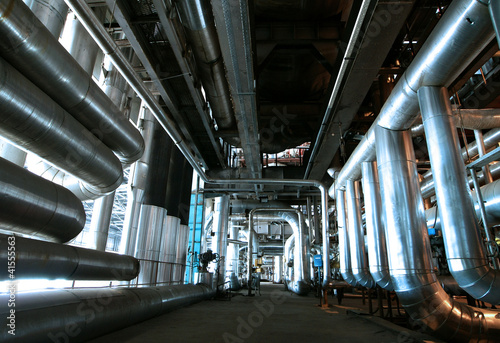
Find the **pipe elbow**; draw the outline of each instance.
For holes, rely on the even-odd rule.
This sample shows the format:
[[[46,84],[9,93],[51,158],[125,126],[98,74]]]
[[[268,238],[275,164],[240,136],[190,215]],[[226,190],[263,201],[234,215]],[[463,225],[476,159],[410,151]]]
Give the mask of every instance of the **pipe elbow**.
[[[308,294],[311,288],[310,284],[307,281],[303,280],[298,280],[300,281],[291,282],[288,286],[292,291],[298,295],[299,295],[303,296]]]
[[[452,274],[459,286],[476,299],[496,305],[500,304],[500,279],[498,275],[500,271],[492,269],[489,265],[483,265],[468,269],[456,271],[458,270],[451,270]]]
[[[373,278],[374,282],[382,288],[389,291],[393,291],[394,287],[391,280],[390,274],[388,269],[380,269],[382,270],[370,271]]]
[[[345,281],[352,286],[355,287],[357,286],[357,282],[355,277],[354,276],[351,271],[344,270],[342,271],[341,269],[341,274]]]
[[[359,270],[359,271],[353,273],[355,279],[360,286],[367,288],[373,288],[377,285],[376,284],[372,276],[367,271],[363,270]]]

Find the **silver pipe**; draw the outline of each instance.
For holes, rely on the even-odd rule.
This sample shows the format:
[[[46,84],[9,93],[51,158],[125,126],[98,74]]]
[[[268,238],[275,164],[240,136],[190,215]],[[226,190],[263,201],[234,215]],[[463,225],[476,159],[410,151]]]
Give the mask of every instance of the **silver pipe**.
[[[16,279],[34,279],[38,278],[49,279],[84,280],[124,280],[128,281],[134,279],[139,274],[139,261],[130,256],[103,252],[66,245],[29,239],[15,236],[16,257],[15,272]],[[0,234],[0,260],[7,261],[9,243],[13,236]],[[0,273],[0,280],[8,280],[10,275],[5,267]]]
[[[491,0],[489,0],[489,9],[494,28],[496,33],[497,39],[500,45],[500,5],[497,1]]]
[[[235,118],[223,61],[211,6],[209,2],[198,0],[183,0],[177,2],[177,8],[187,33],[188,39],[192,46],[201,80],[213,112],[213,115],[219,128],[228,129],[235,126]]]
[[[115,192],[100,198],[94,201],[94,204],[90,226],[91,242],[93,243],[91,247],[92,248],[99,251],[105,251],[108,237],[108,235],[115,196]]]
[[[156,283],[159,264],[158,265],[160,251],[163,228],[165,224],[165,220],[167,216],[165,209],[160,207],[142,204],[141,209],[137,238],[135,257],[141,260],[141,272],[138,278],[138,284],[146,284],[151,285]]]
[[[27,154],[26,152],[11,144],[5,140],[0,138],[0,157],[9,161],[21,167],[24,167],[26,160]]]
[[[138,131],[104,93],[57,40],[50,33],[21,0],[13,0],[0,6],[0,41],[1,55],[67,111],[107,146],[117,154],[123,163],[130,163],[135,161],[142,155],[144,148],[144,143]]]
[[[16,341],[27,342],[47,343],[59,341],[84,342],[107,333],[124,328],[182,307],[213,297],[215,292],[202,283],[197,285],[182,285],[158,287],[114,289],[105,288],[95,289],[77,289],[46,291],[41,297],[39,292],[25,292],[16,294]],[[13,338],[6,329],[0,331],[0,340],[6,342]],[[3,319],[9,317],[8,306],[2,306],[0,313]],[[0,295],[0,300],[3,304],[7,304],[9,295]]]
[[[189,242],[189,236],[190,228],[186,225],[181,224],[178,230],[176,242],[175,257],[175,263],[173,267],[172,278],[174,284],[184,284],[185,275],[186,269],[187,249]]]
[[[422,197],[419,192],[417,168],[411,138],[409,131],[392,131],[379,126],[376,131],[377,141],[377,158],[386,223],[385,227],[389,260],[390,273],[395,290],[401,303],[411,318],[421,324],[439,338],[454,342],[494,342],[498,340],[500,329],[497,311],[474,308],[454,300],[442,288],[435,274],[429,240],[426,231]]]
[[[345,191],[341,190],[338,190],[336,199],[337,213],[338,232],[339,242],[339,252],[340,272],[345,281],[353,286],[356,286],[357,282],[353,274],[352,269],[350,247],[346,217],[345,200]]]
[[[291,208],[274,208],[272,202],[269,207],[252,209],[249,214],[249,229],[253,228],[254,222],[254,213],[259,212],[266,212],[271,213],[287,221],[292,228],[295,235],[294,264],[294,279],[289,288],[299,295],[304,295],[308,293],[310,289],[310,273],[308,260],[310,253],[310,246],[308,234],[308,230],[305,224],[304,216],[299,210]]]
[[[434,175],[437,201],[442,225],[441,225],[448,262],[451,273],[461,287],[474,298],[494,304],[500,304],[500,271],[491,268],[483,245],[478,224],[475,215],[469,187],[466,182],[465,166],[458,149],[459,145],[458,135],[451,119],[451,107],[446,88],[432,87],[421,87],[418,92],[418,96],[426,134],[426,139]]]
[[[294,263],[294,259],[292,259],[293,253],[293,249],[295,245],[295,233],[291,233],[293,234],[286,240],[284,248],[284,256],[286,265],[285,268],[285,284],[288,290],[291,283],[291,282],[294,278],[294,270],[293,265]]]
[[[119,161],[108,148],[99,141],[79,123],[45,94],[0,57],[0,83],[2,87],[0,93],[0,106],[2,110],[2,117],[0,121],[0,134],[15,144],[35,153],[54,165],[77,177],[88,184],[82,187],[91,193],[102,193],[114,191],[122,182],[122,167]]]
[[[161,284],[165,282],[169,284],[176,280],[174,277],[174,264],[176,263],[177,241],[180,228],[180,218],[168,215],[167,214],[162,230],[160,238],[161,240],[158,255],[158,260],[166,263],[159,263],[158,268],[158,274],[157,281]]]
[[[225,267],[226,263],[227,247],[228,222],[229,210],[229,195],[224,195],[215,199],[213,221],[213,226],[215,235],[212,241],[212,251],[219,254],[218,277],[214,274],[214,282],[218,282],[218,285],[225,284],[226,272]]]
[[[230,243],[228,250],[227,259],[227,270],[230,275],[230,288],[235,291],[240,289],[241,287],[239,283],[238,277],[239,273],[239,245],[236,243]],[[239,226],[231,225],[230,228],[230,237],[232,241],[237,241],[239,237]]]
[[[29,235],[35,238],[60,242],[67,242],[79,234],[85,225],[85,213],[82,203],[70,192],[64,188],[47,181],[8,161],[0,158],[0,224],[2,229]]]
[[[68,7],[63,0],[24,0],[24,2],[43,25],[56,39],[58,39],[65,25],[66,17],[67,17]]]
[[[146,103],[155,117],[166,131],[188,161],[204,182],[208,183],[224,185],[240,184],[259,185],[287,185],[304,187],[313,187],[318,188],[321,194],[323,254],[323,287],[331,282],[329,231],[328,204],[328,195],[326,186],[322,182],[315,180],[287,179],[283,180],[277,179],[215,179],[209,178],[186,142],[182,140],[182,136],[179,132],[175,123],[158,103],[150,92],[136,74],[133,68],[111,38],[84,0],[65,0],[104,52],[109,55],[113,62],[133,89]]]
[[[478,148],[479,156],[480,157],[484,156],[486,153],[486,148],[484,144],[484,139],[483,134],[481,130],[474,130],[475,141]],[[493,182],[493,179],[488,165],[487,165],[482,168],[484,179],[486,184]]]
[[[362,287],[373,288],[376,284],[371,275],[369,270],[369,266],[366,252],[363,228],[360,209],[360,197],[359,182],[357,181],[348,180],[346,186],[346,195],[348,227],[348,232],[350,248],[352,272],[356,280]]]
[[[389,264],[387,254],[386,238],[383,225],[382,214],[382,203],[380,193],[379,178],[377,170],[376,162],[363,162],[362,167],[362,183],[364,195],[366,220],[367,242],[369,269],[372,276],[376,283],[381,287],[390,291],[394,290],[391,280],[389,270]]]
[[[492,109],[458,109],[454,111],[453,120],[454,123],[457,128],[461,128],[473,130],[478,130],[500,128],[500,110],[491,108]],[[424,128],[423,123],[416,125],[411,128],[412,136],[419,136],[424,134]]]
[[[418,103],[416,91],[422,86],[431,85],[439,85],[448,86],[468,66],[475,57],[494,37],[494,31],[489,20],[485,20],[488,15],[488,6],[477,0],[455,0],[451,4],[430,35],[411,64],[402,76],[382,108],[379,115],[340,172],[334,184],[329,191],[331,197],[335,197],[335,189],[344,187],[348,179],[355,180],[359,179],[361,175],[361,162],[375,160],[375,147],[374,132],[377,126],[381,126],[393,130],[409,129],[418,113]],[[464,44],[450,44],[450,42],[459,40]]]

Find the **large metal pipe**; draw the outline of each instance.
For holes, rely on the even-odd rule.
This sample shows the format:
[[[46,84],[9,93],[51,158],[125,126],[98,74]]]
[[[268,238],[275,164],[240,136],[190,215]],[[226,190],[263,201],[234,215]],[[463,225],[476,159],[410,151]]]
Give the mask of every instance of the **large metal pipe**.
[[[339,252],[340,272],[345,281],[353,286],[357,285],[357,282],[353,274],[352,269],[350,246],[346,216],[345,199],[345,191],[341,190],[338,190],[336,199],[337,215],[338,230],[339,246]]]
[[[189,242],[189,232],[190,230],[188,226],[181,224],[179,227],[175,244],[176,247],[175,252],[175,263],[173,266],[172,276],[172,280],[174,284],[184,284],[185,275],[187,258],[187,250]]]
[[[500,5],[498,1],[490,0],[489,3],[489,9],[494,28],[496,33],[497,39],[500,45]]]
[[[369,269],[374,281],[381,287],[390,291],[394,290],[390,276],[385,233],[383,225],[382,214],[382,205],[380,193],[379,180],[377,169],[376,162],[363,162],[362,167],[362,183],[364,195],[366,220],[367,242]]]
[[[65,25],[66,17],[67,17],[68,7],[64,1],[65,0],[23,0],[24,2],[39,20],[56,39],[58,39]]]
[[[142,204],[137,235],[137,241],[135,251],[135,257],[141,260],[141,272],[138,279],[138,284],[147,285],[151,285],[156,283],[158,279],[157,279],[159,264],[158,265],[163,229],[167,215],[167,214],[165,209],[157,206]]]
[[[100,198],[94,201],[94,204],[90,226],[91,242],[92,243],[91,248],[100,251],[105,251],[107,243],[109,229],[111,222],[111,215],[113,208],[115,197],[115,192]]]
[[[35,238],[60,242],[67,242],[79,234],[85,225],[85,212],[82,204],[69,190],[45,180],[10,162],[0,158],[0,224],[2,229],[29,235]]]
[[[494,304],[500,304],[500,283],[499,270],[495,270],[490,267],[480,234],[480,229],[475,216],[473,203],[470,194],[470,190],[466,182],[465,165],[460,155],[458,135],[452,121],[451,105],[445,88],[433,87],[422,87],[417,91],[426,134],[426,139],[434,175],[436,194],[440,214],[441,226],[450,272],[461,287],[474,298]]]
[[[130,256],[103,252],[55,243],[39,241],[20,237],[16,237],[0,234],[0,260],[7,261],[9,243],[15,242],[15,279],[33,279],[37,278],[50,279],[83,280],[117,280],[128,281],[134,279],[139,274],[139,261]],[[0,280],[8,280],[10,275],[5,267],[0,273]]]
[[[276,207],[271,203],[269,207],[255,208],[250,211],[249,216],[249,229],[252,229],[254,224],[254,213],[261,212],[266,212],[277,216],[287,221],[291,227],[295,235],[294,256],[294,278],[288,287],[296,293],[300,295],[304,295],[308,293],[310,289],[310,271],[309,267],[310,245],[308,234],[308,229],[305,223],[304,216],[300,210],[289,208],[282,208]]]
[[[58,41],[51,34],[21,0],[13,0],[8,3],[0,3],[0,45],[1,55],[10,63],[53,99],[105,144],[116,153],[123,163],[130,163],[135,161],[142,155],[144,148],[144,143],[138,131],[112,102]]]
[[[202,283],[197,285],[182,285],[158,287],[115,289],[74,289],[39,292],[26,292],[16,294],[16,335],[12,336],[7,329],[0,330],[0,340],[4,342],[35,342],[40,343],[61,342],[83,342],[116,330],[121,329],[187,305],[213,297],[215,292]],[[8,306],[2,306],[0,313],[3,319],[10,315]],[[0,295],[1,304],[8,304],[9,294]]]
[[[212,248],[213,252],[219,254],[218,276],[214,275],[214,282],[216,282],[220,285],[225,283],[226,275],[226,271],[225,267],[226,263],[227,247],[228,224],[229,208],[229,195],[224,195],[215,199],[213,221],[213,230],[215,234],[212,241]]]
[[[451,298],[442,288],[436,276],[433,265],[429,239],[426,230],[423,203],[419,190],[417,168],[411,138],[409,131],[396,131],[383,128],[379,126],[376,131],[377,145],[377,158],[386,223],[385,227],[389,259],[390,273],[395,290],[401,303],[409,316],[444,340],[455,342],[496,342],[500,334],[500,320],[496,311],[470,307]]]
[[[158,269],[158,275],[157,280],[159,284],[166,283],[171,285],[174,280],[174,265],[176,262],[176,247],[180,226],[180,219],[171,215],[167,215],[162,230],[160,238],[161,239],[158,257],[159,262]]]
[[[183,139],[174,122],[157,101],[138,76],[133,68],[119,49],[116,44],[106,31],[106,30],[84,0],[66,0],[67,3],[75,13],[83,24],[105,53],[109,55],[115,65],[120,71],[124,77],[135,91],[143,100],[151,110],[154,116],[166,131],[193,168],[198,174],[204,182],[213,184],[228,185],[238,184],[261,185],[284,185],[300,187],[315,187],[320,191],[321,197],[322,234],[323,254],[323,286],[328,285],[331,281],[330,254],[330,239],[328,205],[328,194],[326,186],[321,182],[317,180],[284,179],[215,179],[208,177],[203,168],[189,146]]]
[[[291,257],[295,254],[293,254],[293,248],[295,245],[295,235],[294,233],[286,240],[284,248],[284,262],[286,263],[284,276],[285,280],[285,285],[288,290],[288,286],[291,280],[293,280],[294,276],[294,270],[293,266],[294,262],[294,258]]]
[[[230,275],[230,289],[235,291],[241,288],[238,278],[239,272],[239,245],[236,243],[230,243],[228,248],[227,259],[227,270]],[[230,222],[230,238],[233,242],[239,239],[239,231],[240,227],[236,225],[232,225]]]
[[[364,287],[371,288],[375,286],[375,283],[369,271],[368,259],[365,248],[364,232],[361,217],[361,212],[359,182],[357,181],[348,180],[346,187],[346,195],[348,231],[350,248],[352,272],[357,282]]]
[[[2,116],[0,120],[0,134],[15,144],[33,152],[58,167],[86,182],[82,187],[92,193],[112,192],[122,183],[122,167],[119,161],[108,148],[95,138],[92,134],[60,107],[49,97],[18,72],[4,60],[0,58],[0,84],[2,85],[0,93],[0,106],[2,110]]]
[[[184,25],[197,62],[198,71],[215,119],[219,128],[224,129],[228,129],[235,126],[235,118],[223,61],[211,6],[209,2],[198,0],[182,0],[177,3],[180,16]]]
[[[348,179],[357,180],[361,177],[361,162],[375,160],[375,130],[378,125],[393,130],[409,129],[418,113],[418,103],[416,91],[422,86],[433,85],[441,85],[446,86],[455,80],[458,76],[471,62],[476,56],[473,52],[480,53],[494,37],[494,31],[488,16],[488,6],[483,2],[476,0],[455,0],[451,4],[416,56],[391,93],[376,120],[345,164],[334,184],[329,191],[331,197],[335,197],[335,189],[344,187]]]

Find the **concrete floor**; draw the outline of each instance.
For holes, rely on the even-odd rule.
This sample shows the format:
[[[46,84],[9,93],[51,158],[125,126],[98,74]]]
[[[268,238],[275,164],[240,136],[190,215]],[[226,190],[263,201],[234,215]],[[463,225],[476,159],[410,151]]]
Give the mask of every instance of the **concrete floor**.
[[[402,329],[381,319],[368,316],[360,316],[353,314],[347,314],[347,310],[359,309],[363,306],[360,298],[345,297],[342,306],[337,305],[336,299],[330,299],[331,306],[327,308],[318,307],[319,300],[312,295],[301,297],[284,290],[284,285],[263,284],[260,296],[250,297],[240,295],[233,297],[230,301],[212,300],[195,304],[90,341],[91,343],[126,342],[170,342],[239,343],[262,342],[291,343],[298,342],[373,343],[382,342],[387,343],[438,342],[427,336]]]

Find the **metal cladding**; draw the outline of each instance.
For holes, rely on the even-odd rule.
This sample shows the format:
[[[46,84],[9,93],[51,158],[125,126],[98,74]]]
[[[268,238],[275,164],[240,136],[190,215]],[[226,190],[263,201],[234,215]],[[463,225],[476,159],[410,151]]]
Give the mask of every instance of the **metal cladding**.
[[[417,91],[421,86],[436,85],[447,86],[470,64],[475,57],[474,52],[482,51],[487,44],[494,38],[494,32],[491,22],[488,17],[488,6],[478,0],[455,0],[451,4],[406,71],[402,76],[382,108],[376,120],[352,154],[346,163],[329,191],[331,197],[335,197],[335,189],[345,187],[347,179],[358,180],[361,176],[361,162],[375,160],[375,136],[374,131],[378,125],[392,130],[401,130],[408,129],[412,124],[418,113],[418,106]]]
[[[0,158],[0,226],[5,230],[31,235],[32,237],[59,242],[67,242],[79,234],[85,225],[86,216],[82,203],[69,191],[63,187],[52,183],[6,160]]]
[[[224,129],[235,127],[235,119],[233,107],[225,72],[219,41],[216,30],[215,23],[209,2],[198,0],[182,0],[177,3],[178,9],[180,14],[196,58],[201,80],[213,112],[213,115],[219,128]]]
[[[380,194],[379,181],[376,162],[363,162],[362,167],[362,181],[365,204],[368,260],[370,272],[375,282],[382,288],[392,291],[393,288],[390,276],[385,233],[382,221],[382,203]]]
[[[135,251],[135,257],[141,260],[141,274],[139,275],[138,284],[154,284],[158,279],[158,263],[160,252],[161,240],[163,229],[167,215],[167,211],[163,208],[155,206],[142,204],[141,208],[137,236],[137,241]]]
[[[68,8],[64,0],[48,0],[44,1],[34,0],[25,0],[24,2],[41,22],[48,30],[54,37],[59,38],[65,24]]]
[[[16,335],[14,341],[45,343],[60,341],[82,342],[160,315],[185,306],[213,297],[216,293],[203,284],[196,285],[182,285],[158,287],[114,289],[83,289],[20,293],[16,295]],[[8,341],[13,337],[5,330],[0,330],[0,341]],[[1,317],[8,317],[6,305],[0,312]],[[8,295],[0,295],[1,303],[7,303]],[[64,329],[69,327],[73,330],[70,338]],[[32,308],[36,303],[36,309]]]
[[[500,304],[500,271],[491,269],[480,234],[480,229],[475,216],[475,211],[466,179],[465,166],[458,149],[459,145],[458,134],[453,124],[451,108],[446,89],[437,87],[421,87],[418,92],[420,105],[435,183],[436,194],[442,230],[448,263],[451,273],[461,287],[474,298],[494,304]]]
[[[14,0],[0,5],[0,41],[1,55],[18,70],[45,92],[119,156],[120,160],[124,163],[131,163],[137,160],[142,154],[144,150],[144,143],[139,132],[112,102],[82,68],[21,0]]]
[[[39,241],[20,237],[15,237],[16,249],[16,279],[31,279],[35,278],[77,280],[113,280],[128,281],[134,279],[139,274],[139,261],[131,256],[103,252],[55,243]],[[0,234],[0,260],[7,260],[8,241],[11,236]],[[7,270],[0,272],[0,280],[7,280],[9,276]]]
[[[336,199],[337,213],[338,230],[339,244],[339,250],[340,272],[345,281],[353,286],[357,285],[357,282],[352,272],[351,256],[350,249],[348,230],[346,218],[345,199],[345,191],[341,190],[338,190]]]
[[[173,216],[167,215],[165,219],[164,226],[161,235],[160,249],[158,256],[159,263],[158,266],[158,275],[157,279],[159,284],[173,284],[176,280],[174,277],[174,268],[176,261],[176,252],[178,235],[180,228],[180,219]]]
[[[181,224],[178,229],[175,252],[176,252],[175,260],[175,264],[173,266],[172,279],[175,284],[183,284],[184,282],[187,258],[187,252],[189,241],[189,236],[190,228],[186,225]]]
[[[35,153],[52,164],[77,177],[89,185],[85,186],[92,192],[110,192],[116,189],[121,183],[123,178],[122,169],[120,162],[109,149],[98,140],[84,127],[59,106],[53,100],[34,85],[4,60],[0,58],[0,105],[2,112],[0,119],[0,134],[19,146]]]
[[[442,288],[434,271],[429,241],[426,229],[423,202],[419,190],[416,163],[411,138],[409,131],[394,131],[380,127],[376,129],[377,142],[377,158],[386,223],[385,227],[386,233],[391,278],[396,292],[401,303],[412,319],[433,331],[433,334],[443,339],[454,342],[496,342],[500,333],[500,323],[498,312],[470,307],[451,298]]]
[[[489,3],[489,9],[493,24],[499,44],[500,44],[500,5],[498,1],[490,0]]]
[[[369,269],[368,260],[365,248],[364,234],[361,216],[359,183],[348,179],[346,187],[347,208],[348,218],[348,231],[350,247],[352,272],[356,280],[362,287],[373,288],[376,284],[371,275]]]
[[[294,249],[293,278],[288,280],[288,288],[299,295],[304,295],[308,293],[310,289],[310,266],[309,262],[310,250],[309,237],[308,233],[309,231],[305,223],[303,214],[299,210],[291,208],[282,208],[276,207],[276,204],[269,203],[269,207],[251,209],[249,216],[249,228],[252,229],[254,217],[254,213],[261,212],[265,212],[268,214],[272,214],[287,221],[291,227],[293,231],[295,239]],[[251,270],[251,262],[250,260],[248,268]],[[251,244],[249,244],[249,252],[251,249]],[[249,281],[251,278],[249,274]],[[249,237],[249,242],[251,241]]]
[[[213,231],[215,234],[212,240],[212,252],[219,254],[218,275],[214,275],[214,282],[216,282],[220,285],[225,283],[226,275],[226,266],[227,246],[228,226],[228,222],[230,199],[229,195],[224,195],[215,199],[213,221]],[[248,229],[252,231],[252,228]],[[248,251],[252,251],[250,248]],[[249,237],[249,242],[251,241]]]

